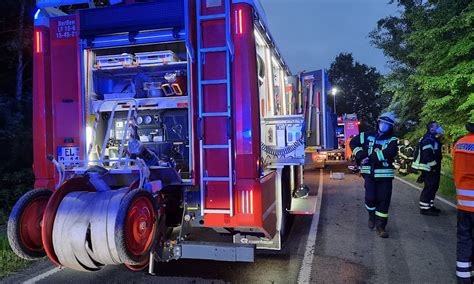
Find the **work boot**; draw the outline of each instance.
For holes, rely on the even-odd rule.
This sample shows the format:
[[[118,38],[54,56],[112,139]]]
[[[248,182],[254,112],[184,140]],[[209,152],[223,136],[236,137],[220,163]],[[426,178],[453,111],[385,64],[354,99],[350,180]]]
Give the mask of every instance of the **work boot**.
[[[368,211],[369,215],[368,222],[368,228],[370,229],[374,229],[375,225],[375,213],[372,209],[372,211]]]
[[[431,209],[432,211],[438,213],[438,214],[441,213],[441,209],[438,208],[434,206],[432,206]]]
[[[420,209],[420,214],[430,216],[439,216],[439,213],[434,210],[431,208],[429,209]]]
[[[379,236],[379,237],[384,238],[388,238],[389,236],[389,235],[385,230],[385,229],[387,222],[387,218],[377,217],[376,220],[376,229]]]

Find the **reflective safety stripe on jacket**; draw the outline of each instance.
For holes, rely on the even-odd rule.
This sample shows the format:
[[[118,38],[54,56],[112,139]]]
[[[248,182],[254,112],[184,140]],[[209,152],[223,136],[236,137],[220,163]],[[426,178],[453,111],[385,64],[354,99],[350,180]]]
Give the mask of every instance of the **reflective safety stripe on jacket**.
[[[454,158],[454,168],[453,175],[457,190],[457,198],[458,208],[465,211],[474,212],[474,134],[468,134],[457,142],[453,150]]]
[[[369,163],[361,165],[361,173],[367,175],[371,175],[375,178],[394,178],[393,162],[394,156],[397,154],[396,147],[398,140],[396,137],[392,137],[388,135],[378,135],[375,133],[369,133],[362,132],[351,140],[349,147],[350,146],[356,159],[359,161],[369,158]]]
[[[437,165],[437,164],[436,160],[429,161],[423,162],[422,159],[422,152],[426,150],[430,150],[434,153],[439,150],[439,145],[436,141],[432,144],[428,144],[423,146],[421,146],[421,142],[423,141],[424,137],[419,140],[419,145],[417,155],[415,160],[412,165],[412,168],[424,171],[430,171],[433,167]]]

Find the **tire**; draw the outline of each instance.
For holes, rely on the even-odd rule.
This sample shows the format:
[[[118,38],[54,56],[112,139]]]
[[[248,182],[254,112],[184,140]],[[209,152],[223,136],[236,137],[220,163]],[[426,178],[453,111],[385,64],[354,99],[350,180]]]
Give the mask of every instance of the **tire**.
[[[142,263],[138,265],[134,265],[124,264],[126,268],[127,268],[132,271],[136,272],[145,270],[148,267],[149,263],[149,258],[148,256]]]
[[[24,259],[29,260],[33,260],[44,257],[46,254],[43,246],[41,234],[41,228],[43,221],[43,214],[47,204],[53,192],[48,189],[34,189],[23,195],[15,204],[8,220],[7,229],[7,236],[10,245],[15,254]]]
[[[133,266],[141,266],[147,257],[148,258],[151,250],[154,246],[157,229],[157,204],[151,193],[144,190],[135,189],[129,192],[123,199],[120,205],[115,226],[115,243],[120,260],[124,263]],[[144,224],[145,228],[140,227]]]

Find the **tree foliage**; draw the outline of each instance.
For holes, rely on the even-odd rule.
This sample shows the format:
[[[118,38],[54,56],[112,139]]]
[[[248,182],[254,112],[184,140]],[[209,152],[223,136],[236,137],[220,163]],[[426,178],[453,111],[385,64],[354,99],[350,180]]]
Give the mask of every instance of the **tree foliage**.
[[[387,56],[391,58],[392,72],[386,77],[384,89],[394,94],[390,106],[402,119],[402,129],[413,136],[418,136],[428,121],[437,120],[445,129],[451,142],[458,138],[466,132],[464,126],[469,118],[474,118],[474,2],[467,0],[430,0],[426,1],[400,0],[396,2],[403,10],[398,17],[391,16],[378,21],[377,27],[370,35],[373,44],[384,51]]]
[[[389,97],[387,92],[381,94],[380,89],[382,75],[374,68],[360,63],[354,60],[352,54],[348,53],[341,53],[336,57],[329,70],[329,77],[333,86],[336,86],[339,91],[336,96],[336,109],[339,114],[348,113],[356,113],[361,123],[361,129],[369,129],[375,127],[377,119],[383,109],[386,108],[389,102]]]

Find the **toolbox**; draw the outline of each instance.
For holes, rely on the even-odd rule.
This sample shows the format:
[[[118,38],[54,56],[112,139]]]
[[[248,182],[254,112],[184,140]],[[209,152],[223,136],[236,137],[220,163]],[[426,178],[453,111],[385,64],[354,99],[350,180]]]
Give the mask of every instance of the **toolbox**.
[[[137,61],[138,64],[142,66],[159,65],[180,61],[179,59],[173,51],[167,50],[165,51],[161,51],[145,52],[137,53],[135,54]]]
[[[134,55],[127,53],[123,53],[119,55],[113,55],[97,56],[96,59],[96,66],[94,66],[98,69],[116,69],[120,68],[133,66],[136,65],[136,60]]]

